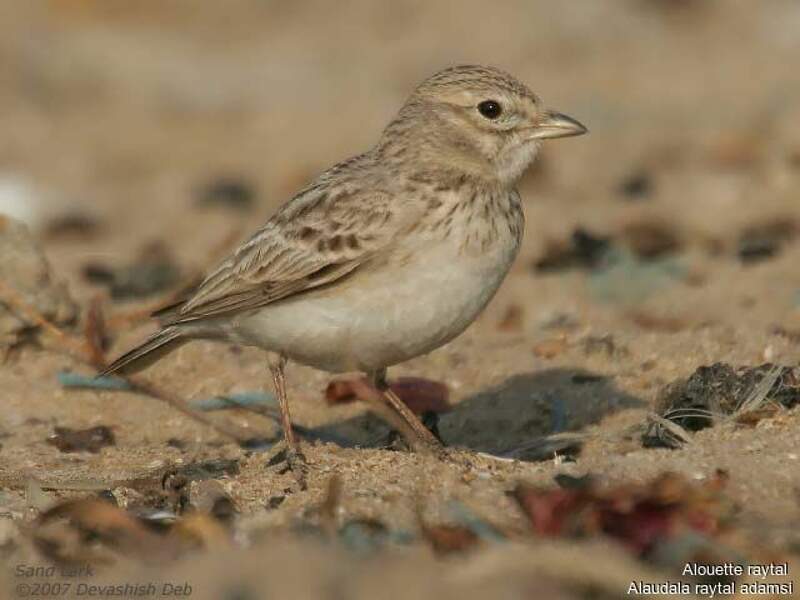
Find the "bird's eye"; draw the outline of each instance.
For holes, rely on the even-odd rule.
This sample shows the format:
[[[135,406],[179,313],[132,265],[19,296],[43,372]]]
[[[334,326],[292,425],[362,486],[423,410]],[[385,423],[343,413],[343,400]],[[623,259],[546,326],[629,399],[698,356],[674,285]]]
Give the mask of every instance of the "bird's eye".
[[[498,102],[493,100],[485,100],[478,104],[477,108],[481,115],[488,119],[493,120],[500,116],[502,112],[502,108]]]

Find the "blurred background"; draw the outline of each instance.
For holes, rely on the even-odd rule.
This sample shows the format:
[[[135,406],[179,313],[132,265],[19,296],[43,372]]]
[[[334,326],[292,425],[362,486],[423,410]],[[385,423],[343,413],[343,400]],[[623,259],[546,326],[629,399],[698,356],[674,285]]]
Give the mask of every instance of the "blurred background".
[[[669,384],[719,360],[742,369],[768,362],[795,366],[800,360],[800,81],[800,1],[791,0],[519,0],[282,2],[275,0],[0,0],[0,211],[28,223],[63,288],[60,309],[39,309],[73,323],[97,297],[107,313],[112,357],[147,334],[147,312],[193,282],[317,174],[336,162],[367,150],[419,81],[447,66],[474,62],[501,67],[529,85],[546,104],[587,124],[590,135],[550,142],[520,184],[527,217],[525,244],[511,274],[478,322],[449,346],[391,370],[446,383],[452,410],[441,415],[439,429],[447,444],[524,458],[524,462],[477,462],[473,472],[380,448],[362,405],[328,406],[323,399],[329,375],[293,366],[288,374],[295,420],[308,428],[337,427],[338,439],[367,446],[357,450],[334,444],[307,446],[314,469],[308,491],[290,494],[285,477],[264,466],[264,460],[164,405],[141,396],[62,389],[54,374],[64,369],[91,371],[63,354],[26,348],[18,319],[12,325],[22,357],[1,364],[0,477],[113,478],[115,495],[152,509],[158,496],[129,483],[180,461],[227,458],[236,463],[235,476],[219,476],[242,515],[236,526],[242,540],[307,517],[326,497],[331,472],[343,477],[340,517],[367,515],[391,528],[419,529],[418,504],[440,517],[454,496],[513,532],[528,531],[509,493],[519,478],[553,488],[555,476],[597,474],[614,481],[642,481],[670,469],[697,482],[724,468],[733,500],[746,508],[743,520],[775,544],[797,528],[800,472],[791,468],[800,444],[797,409],[747,429],[728,421],[699,433],[681,450],[645,448],[640,431]],[[652,567],[592,547],[576,562],[573,547],[544,549],[536,541],[529,553],[480,554],[476,570],[436,564],[421,550],[407,572],[457,578],[464,598],[530,577],[528,560],[555,560],[565,581],[586,574],[588,588],[608,574],[614,591]],[[189,399],[263,389],[267,380],[262,352],[193,343],[147,373],[155,382]],[[56,426],[86,428],[109,425],[117,439],[100,453],[65,454],[46,441]],[[514,453],[541,436],[582,429],[592,434],[578,458]],[[270,581],[306,580],[305,559],[312,554],[322,582],[338,568],[315,548],[296,551],[294,569],[273,569]],[[0,282],[34,292],[42,278],[21,274],[0,262]],[[21,521],[30,508],[24,486],[0,498]],[[226,417],[259,433],[274,424],[256,414],[231,412]],[[382,570],[360,572],[373,589],[405,589],[406,579],[384,585]],[[214,562],[190,576],[221,579],[224,562]],[[253,553],[253,581],[263,577],[262,554]],[[19,246],[9,234],[0,259]],[[278,562],[281,548],[265,551]]]
[[[375,3],[367,1],[282,3],[265,0],[231,0],[226,2],[89,0],[5,1],[0,8],[0,207],[37,226],[76,211],[101,221],[116,242],[102,251],[110,257],[130,255],[144,240],[169,237],[182,259],[192,260],[240,220],[251,229],[311,178],[332,163],[368,148],[417,82],[445,66],[470,62],[501,66],[527,83],[550,105],[587,123],[591,136],[547,145],[542,162],[521,184],[532,224],[526,252],[539,253],[544,234],[561,235],[580,221],[587,227],[641,212],[664,214],[692,233],[719,237],[788,199],[796,203],[800,153],[800,79],[792,72],[800,47],[800,5],[792,0],[577,0],[558,4],[544,0]],[[244,186],[254,202],[248,214],[198,210],[198,194],[220,180]],[[73,270],[83,249],[73,245],[52,258]]]

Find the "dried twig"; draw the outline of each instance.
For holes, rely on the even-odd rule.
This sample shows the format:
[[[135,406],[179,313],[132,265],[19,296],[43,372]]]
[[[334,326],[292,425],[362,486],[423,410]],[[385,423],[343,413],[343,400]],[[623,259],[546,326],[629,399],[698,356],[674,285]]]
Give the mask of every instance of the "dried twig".
[[[71,354],[83,362],[91,362],[87,346],[66,333],[47,319],[36,309],[29,304],[16,289],[0,281],[0,302],[7,305],[9,309],[31,324],[40,328],[49,334]]]
[[[642,437],[645,446],[661,446],[669,448],[678,448],[690,442],[692,438],[687,430],[676,422],[651,411],[647,416],[648,428]]]
[[[56,343],[68,354],[77,360],[97,369],[99,363],[105,363],[104,355],[98,355],[90,348],[90,344],[78,340],[55,325],[42,315],[37,309],[33,307],[15,290],[0,281],[0,300],[24,319],[37,326],[51,335]],[[180,412],[241,443],[249,442],[253,436],[238,428],[228,425],[223,425],[214,421],[201,412],[191,409],[184,400],[160,389],[139,377],[122,377],[136,391],[166,403]],[[93,327],[99,327],[96,322]]]
[[[735,418],[755,410],[759,408],[766,399],[776,382],[783,372],[783,366],[777,365],[771,368],[754,387],[748,396],[744,398],[731,416]]]
[[[86,321],[84,332],[87,349],[91,362],[92,366],[99,370],[104,369],[107,365],[105,354],[105,348],[107,337],[105,326],[105,321],[103,312],[102,301],[100,297],[94,297],[90,302],[86,317]]]
[[[319,508],[319,514],[322,527],[327,530],[329,534],[333,534],[336,530],[337,513],[341,504],[343,492],[343,486],[341,478],[338,474],[333,474],[328,481],[327,490],[323,500]]]
[[[239,443],[245,443],[251,441],[254,436],[237,427],[227,424],[219,423],[204,414],[204,413],[194,410],[187,405],[186,401],[179,397],[154,386],[150,383],[145,381],[140,377],[129,377],[123,377],[126,381],[130,382],[134,390],[166,403],[178,411],[198,422],[202,423],[235,440]]]

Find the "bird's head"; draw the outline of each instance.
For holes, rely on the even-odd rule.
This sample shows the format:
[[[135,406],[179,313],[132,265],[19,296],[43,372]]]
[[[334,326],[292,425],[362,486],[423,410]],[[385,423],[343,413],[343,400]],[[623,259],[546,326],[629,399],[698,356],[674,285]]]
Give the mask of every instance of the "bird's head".
[[[396,142],[416,148],[411,157],[427,165],[459,170],[471,175],[503,185],[514,185],[536,156],[542,140],[584,134],[588,129],[575,119],[544,107],[538,97],[525,85],[510,75],[496,68],[479,66],[457,66],[440,71],[420,84],[384,133],[383,144],[390,145]]]

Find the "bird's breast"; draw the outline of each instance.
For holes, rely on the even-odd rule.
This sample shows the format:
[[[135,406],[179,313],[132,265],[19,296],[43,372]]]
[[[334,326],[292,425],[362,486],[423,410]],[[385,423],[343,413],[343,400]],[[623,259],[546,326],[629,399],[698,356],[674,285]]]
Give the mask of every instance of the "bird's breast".
[[[433,214],[388,251],[376,257],[345,279],[323,289],[310,292],[264,307],[245,324],[249,336],[255,333],[256,345],[282,352],[296,361],[334,372],[357,370],[368,371],[392,365],[429,352],[456,337],[477,317],[495,293],[508,272],[518,251],[522,229],[522,214],[518,206],[503,207],[495,214],[483,212],[483,206],[475,205],[476,211],[458,210],[448,222],[445,214]]]

